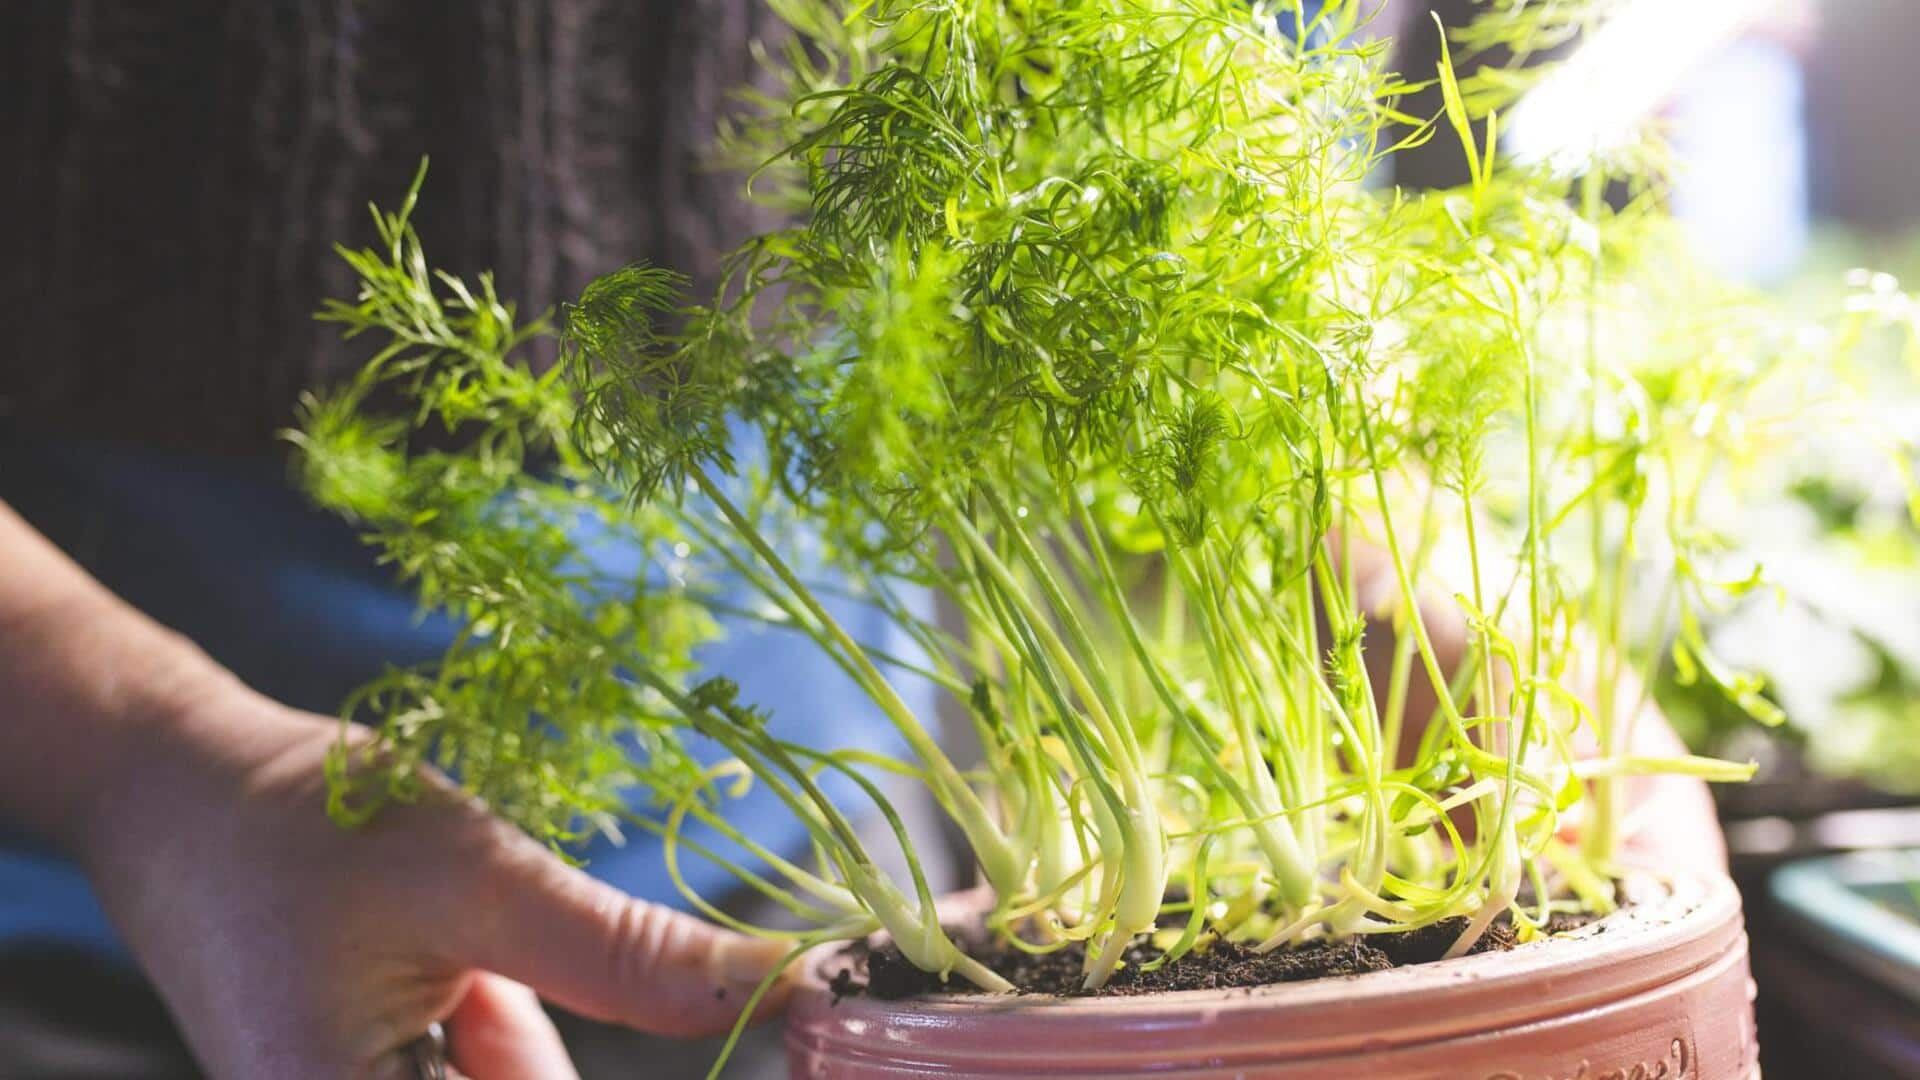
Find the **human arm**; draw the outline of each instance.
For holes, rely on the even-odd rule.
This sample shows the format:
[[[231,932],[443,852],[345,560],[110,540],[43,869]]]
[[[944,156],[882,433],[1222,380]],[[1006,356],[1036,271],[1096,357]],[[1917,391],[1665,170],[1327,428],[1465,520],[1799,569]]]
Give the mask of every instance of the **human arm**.
[[[695,920],[632,899],[585,876],[433,777],[419,802],[393,808],[364,830],[343,832],[324,816],[323,758],[342,732],[339,722],[286,708],[251,691],[194,646],[120,602],[0,503],[0,824],[71,856],[86,870],[114,923],[154,982],[203,1065],[215,1076],[407,1075],[400,1050],[435,1020],[447,1020],[454,1063],[474,1078],[568,1075],[564,1051],[524,983],[577,1012],[661,1033],[693,1036],[725,1028],[783,947],[725,935]]]

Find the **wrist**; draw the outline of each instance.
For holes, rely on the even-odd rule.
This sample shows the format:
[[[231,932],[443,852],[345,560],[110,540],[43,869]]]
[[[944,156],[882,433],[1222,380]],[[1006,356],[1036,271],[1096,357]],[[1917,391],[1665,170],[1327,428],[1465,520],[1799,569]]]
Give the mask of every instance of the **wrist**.
[[[62,839],[73,856],[90,869],[112,840],[127,832],[128,822],[159,817],[169,801],[184,801],[193,759],[219,736],[209,729],[208,715],[248,693],[244,685],[190,642],[156,626],[154,636],[127,659],[136,667],[116,682],[112,696],[102,703],[99,734],[102,753],[90,781],[76,796],[70,811],[70,830]],[[178,796],[155,798],[166,791],[178,791]]]
[[[110,596],[82,594],[10,622],[0,637],[0,680],[13,694],[16,711],[6,740],[19,768],[7,770],[12,792],[4,816],[62,853],[85,863],[108,805],[176,752],[176,746],[191,733],[204,706],[245,696],[246,687],[187,639],[154,623]]]
[[[109,740],[115,748],[95,772],[96,785],[81,798],[61,842],[95,886],[116,925],[138,946],[141,913],[158,897],[163,907],[211,868],[230,860],[251,820],[243,805],[271,763],[289,749],[334,737],[335,727],[323,718],[305,715],[264,697],[196,651],[194,658],[183,658],[126,698]]]

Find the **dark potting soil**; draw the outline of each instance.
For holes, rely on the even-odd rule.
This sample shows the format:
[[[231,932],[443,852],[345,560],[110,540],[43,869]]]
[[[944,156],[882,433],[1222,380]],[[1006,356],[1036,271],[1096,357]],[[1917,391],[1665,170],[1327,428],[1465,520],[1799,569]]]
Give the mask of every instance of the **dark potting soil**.
[[[1211,940],[1178,960],[1152,970],[1142,969],[1162,953],[1143,936],[1124,953],[1124,964],[1100,991],[1087,992],[1080,987],[1086,946],[1075,942],[1049,953],[1033,954],[986,935],[977,927],[948,929],[957,944],[1026,994],[1066,996],[1134,996],[1172,991],[1233,989],[1356,974],[1439,961],[1469,922],[1458,916],[1412,931],[1314,941],[1261,954],[1238,942]],[[945,981],[912,965],[892,944],[875,947],[862,942],[843,949],[830,982],[836,999],[857,993],[888,1001],[935,993],[975,993],[979,990],[963,980]],[[1473,954],[1510,949],[1516,944],[1512,922],[1502,915],[1470,950]],[[1556,916],[1547,929],[1555,933],[1574,929],[1591,920],[1580,916]]]

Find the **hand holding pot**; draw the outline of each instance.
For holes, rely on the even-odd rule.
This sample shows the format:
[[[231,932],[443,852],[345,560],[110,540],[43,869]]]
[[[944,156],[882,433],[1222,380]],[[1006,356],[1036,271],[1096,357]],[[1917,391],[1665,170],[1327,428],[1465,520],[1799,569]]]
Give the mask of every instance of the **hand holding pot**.
[[[1706,782],[1681,775],[1633,776],[1626,785],[1628,811],[1622,836],[1622,857],[1633,865],[1663,873],[1694,874],[1710,870],[1725,872],[1727,861],[1725,841]],[[1390,557],[1380,546],[1357,539],[1340,553],[1352,558],[1362,606],[1369,611],[1367,664],[1379,705],[1384,708],[1396,633],[1390,610],[1398,600]],[[1646,693],[1631,667],[1619,672],[1615,693],[1619,702],[1639,704],[1626,753],[1645,758],[1667,758],[1688,754],[1687,747]],[[1443,671],[1456,672],[1469,655],[1469,630],[1459,606],[1449,599],[1453,590],[1443,574],[1431,572],[1438,581],[1418,596],[1422,617]],[[1437,705],[1437,691],[1416,664],[1409,680],[1408,715],[1422,723]],[[1591,701],[1596,683],[1590,650],[1586,662],[1570,674],[1569,685]],[[1584,727],[1574,736],[1586,755],[1597,752],[1590,731]],[[1583,823],[1577,819],[1566,823],[1566,840],[1576,840]],[[1417,731],[1401,743],[1407,749],[1417,742]],[[1463,814],[1457,823],[1471,829],[1471,819]],[[1411,764],[1411,752],[1401,763]]]
[[[191,646],[115,600],[0,504],[0,797],[0,824],[24,829],[71,853],[86,868],[110,916],[158,988],[203,1066],[215,1077],[411,1077],[410,1045],[434,1022],[445,1021],[453,1066],[474,1079],[573,1076],[565,1050],[530,989],[584,1015],[664,1034],[694,1036],[724,1030],[785,948],[731,935],[595,882],[431,775],[418,802],[394,807],[365,829],[349,834],[324,815],[326,752],[341,733],[338,722],[288,709],[251,692]]]
[[[663,1034],[693,1036],[725,1030],[784,947],[723,934],[703,922],[629,897],[586,876],[434,778],[422,802],[391,808],[365,829],[347,833],[324,817],[323,760],[339,724],[290,712],[235,687],[201,702],[185,725],[210,732],[206,743],[169,746],[163,760],[148,759],[109,804],[89,862],[105,902],[207,1065],[221,1076],[412,1075],[401,1050],[433,1022],[446,1020],[451,1060],[474,1079],[571,1076],[565,1050],[527,985],[579,1013]]]

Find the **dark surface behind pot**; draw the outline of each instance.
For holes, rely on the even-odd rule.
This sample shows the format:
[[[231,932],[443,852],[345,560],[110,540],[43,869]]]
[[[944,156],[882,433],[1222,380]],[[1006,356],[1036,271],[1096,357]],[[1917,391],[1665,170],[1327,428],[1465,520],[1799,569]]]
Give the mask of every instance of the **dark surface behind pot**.
[[[1767,885],[1774,871],[1793,860],[1864,848],[1920,845],[1920,800],[1880,791],[1860,783],[1820,777],[1807,767],[1797,750],[1790,750],[1756,782],[1719,788],[1715,793],[1728,841],[1732,873],[1742,893],[1750,938],[1762,1066],[1769,1080],[1880,1078],[1920,1078],[1920,1008],[1830,956],[1771,898]]]

